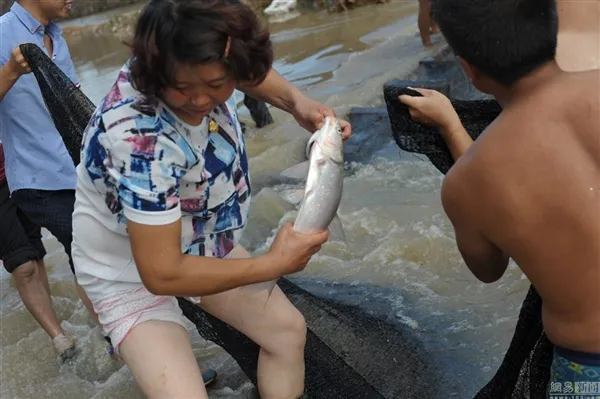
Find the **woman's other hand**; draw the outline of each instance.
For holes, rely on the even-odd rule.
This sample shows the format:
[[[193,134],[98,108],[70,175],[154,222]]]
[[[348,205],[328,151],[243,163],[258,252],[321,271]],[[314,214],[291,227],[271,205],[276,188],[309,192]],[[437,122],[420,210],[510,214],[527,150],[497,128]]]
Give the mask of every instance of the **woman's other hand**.
[[[335,112],[331,108],[324,105],[303,95],[296,100],[292,113],[298,124],[310,132],[313,133],[322,127],[326,116],[330,116],[335,117]],[[342,131],[343,140],[347,140],[351,135],[351,124],[347,121],[338,118]]]

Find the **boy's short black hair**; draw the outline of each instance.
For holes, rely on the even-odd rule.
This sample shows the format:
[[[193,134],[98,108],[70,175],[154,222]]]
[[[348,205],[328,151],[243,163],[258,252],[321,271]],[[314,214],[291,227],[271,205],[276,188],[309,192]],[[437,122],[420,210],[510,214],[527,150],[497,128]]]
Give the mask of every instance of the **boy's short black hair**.
[[[545,63],[554,59],[556,54],[558,27],[558,20],[555,0],[434,0],[432,6],[433,16],[448,43],[455,53],[487,76],[504,85],[510,86]]]
[[[130,44],[132,50],[131,81],[134,87],[142,93],[149,96],[160,97],[164,87],[175,87],[175,67],[179,64],[199,64],[211,62],[221,62],[237,81],[259,84],[263,81],[271,68],[273,60],[273,51],[269,33],[262,25],[254,11],[239,0],[150,0],[142,11],[137,22],[133,39]],[[229,55],[225,57],[228,38],[230,38]]]

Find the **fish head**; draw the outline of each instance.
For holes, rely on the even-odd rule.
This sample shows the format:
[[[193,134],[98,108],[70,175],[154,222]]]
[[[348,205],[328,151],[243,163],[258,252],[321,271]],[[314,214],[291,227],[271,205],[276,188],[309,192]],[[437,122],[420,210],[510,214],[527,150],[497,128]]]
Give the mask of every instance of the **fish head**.
[[[323,155],[327,158],[336,163],[343,164],[343,145],[342,128],[337,118],[328,116],[325,119],[323,126],[316,132],[313,135],[309,141],[307,148],[307,155],[308,157],[314,144],[318,146]]]

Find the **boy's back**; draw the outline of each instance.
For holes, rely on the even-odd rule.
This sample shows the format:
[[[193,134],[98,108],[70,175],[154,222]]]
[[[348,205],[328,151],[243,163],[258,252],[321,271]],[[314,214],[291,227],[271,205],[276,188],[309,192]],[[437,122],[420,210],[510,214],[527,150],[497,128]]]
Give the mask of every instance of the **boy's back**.
[[[600,71],[563,74],[532,89],[510,104],[450,172],[445,183],[445,191],[460,184],[461,201],[472,215],[469,219],[475,229],[516,261],[543,298],[543,322],[549,338],[554,344],[579,351],[600,353]]]

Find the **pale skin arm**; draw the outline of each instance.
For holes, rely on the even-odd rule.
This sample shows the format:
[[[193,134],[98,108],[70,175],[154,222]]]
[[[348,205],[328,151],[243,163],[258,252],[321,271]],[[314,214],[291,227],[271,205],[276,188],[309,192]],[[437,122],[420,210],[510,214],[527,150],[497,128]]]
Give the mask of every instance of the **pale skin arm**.
[[[335,116],[334,110],[308,97],[295,86],[280,75],[275,70],[271,69],[263,82],[258,85],[240,84],[238,89],[255,98],[266,102],[294,116],[299,125],[311,133],[313,133],[322,126],[325,116]],[[344,139],[348,139],[351,134],[351,126],[349,122],[339,119],[339,121]]]
[[[301,270],[327,239],[327,232],[310,235],[303,235],[293,232],[291,222],[283,226],[267,254],[257,257],[241,259],[219,259],[201,256],[184,255],[181,250],[181,221],[159,226],[139,224],[128,220],[128,228],[132,251],[141,279],[148,290],[155,295],[192,297],[212,295],[242,286],[276,279],[281,276]]]
[[[482,218],[479,211],[480,204],[485,202],[479,193],[475,199],[475,193],[482,190],[475,190],[469,183],[469,178],[462,168],[454,166],[447,175],[442,186],[442,202],[444,209],[454,228],[458,248],[467,266],[477,279],[485,283],[492,283],[500,279],[506,271],[510,258],[496,245],[486,237],[480,224]]]
[[[225,291],[243,285],[269,280],[277,277],[269,269],[269,257],[259,257],[246,259],[218,259],[206,257],[184,255],[181,251],[180,237],[181,227],[181,219],[174,223],[160,226],[142,225],[128,220],[128,228],[132,250],[137,267],[143,282],[149,291],[156,295],[191,296],[205,296]]]
[[[302,92],[273,69],[271,69],[263,82],[258,85],[240,84],[238,88],[245,93],[255,98],[266,102],[280,109],[289,113],[293,113],[296,102],[306,96]]]

